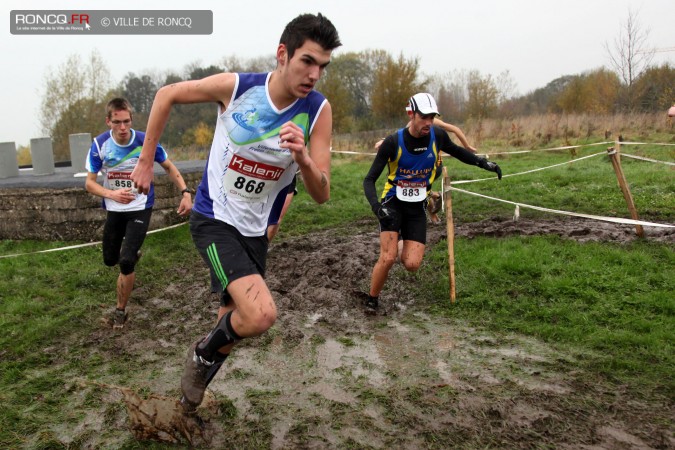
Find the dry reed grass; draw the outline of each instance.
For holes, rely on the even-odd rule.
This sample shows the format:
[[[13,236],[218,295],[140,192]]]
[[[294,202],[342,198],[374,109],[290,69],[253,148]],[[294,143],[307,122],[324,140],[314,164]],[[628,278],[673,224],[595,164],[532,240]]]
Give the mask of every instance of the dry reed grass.
[[[473,146],[486,148],[503,146],[529,148],[543,148],[553,145],[572,145],[603,140],[618,140],[620,135],[624,140],[665,139],[669,142],[675,142],[675,129],[666,114],[648,113],[628,113],[611,115],[587,115],[547,114],[507,119],[492,119],[470,120],[463,124],[457,124],[464,132]],[[392,128],[333,135],[332,146],[333,150],[373,153],[375,143],[396,130]],[[170,150],[170,155],[173,160],[205,160],[210,149],[193,145],[185,147],[175,147]]]
[[[643,140],[651,138],[665,139],[670,142],[675,142],[675,129],[666,114],[648,113],[628,113],[615,115],[561,114],[548,114],[506,119],[493,119],[469,120],[463,124],[457,124],[464,132],[471,143],[476,147],[491,146],[497,142],[511,147],[542,148],[553,145],[572,145],[582,142],[605,140],[617,140],[620,136],[624,140]],[[396,130],[393,129],[380,129],[380,130],[334,135],[332,146],[334,150],[372,152],[374,144],[380,139]]]

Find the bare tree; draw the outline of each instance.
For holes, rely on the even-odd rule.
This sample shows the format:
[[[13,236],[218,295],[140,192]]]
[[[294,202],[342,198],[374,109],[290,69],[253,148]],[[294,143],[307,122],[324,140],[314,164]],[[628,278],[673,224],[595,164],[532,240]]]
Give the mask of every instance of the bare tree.
[[[468,91],[467,112],[470,117],[479,118],[484,118],[493,117],[499,105],[500,97],[500,91],[495,81],[491,75],[482,76],[478,70],[472,70],[469,75],[469,79],[467,87]]]
[[[605,45],[610,61],[612,67],[623,81],[626,86],[631,87],[635,81],[649,66],[654,56],[655,50],[648,46],[648,39],[650,31],[648,28],[643,28],[639,22],[638,13],[629,9],[628,16],[618,35],[611,46],[607,41]]]
[[[54,146],[54,154],[57,161],[67,160],[69,156],[68,135],[72,133],[79,133],[88,132],[94,134],[100,132],[105,126],[105,102],[111,88],[110,73],[102,57],[98,51],[94,50],[84,62],[79,55],[73,54],[55,70],[49,69],[45,75],[40,112],[40,120],[44,133],[52,137]]]

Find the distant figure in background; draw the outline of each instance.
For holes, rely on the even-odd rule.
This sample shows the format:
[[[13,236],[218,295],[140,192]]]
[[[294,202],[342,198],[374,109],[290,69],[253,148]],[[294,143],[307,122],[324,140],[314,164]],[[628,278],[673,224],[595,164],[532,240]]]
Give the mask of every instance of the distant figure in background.
[[[107,105],[106,123],[111,129],[94,138],[86,159],[87,179],[84,187],[89,193],[103,198],[102,205],[107,211],[102,243],[104,263],[108,266],[119,264],[120,272],[117,282],[117,304],[110,320],[113,328],[122,328],[127,320],[126,308],[135,280],[135,266],[140,256],[140,250],[148,230],[154,201],[154,185],[146,196],[135,191],[130,176],[137,163],[145,137],[144,133],[131,128],[132,118],[132,105],[124,98],[114,98]],[[180,216],[187,216],[192,208],[191,193],[178,170],[169,160],[163,147],[157,144],[153,160],[162,166],[173,183],[181,192],[181,200],[177,211]],[[103,186],[96,181],[99,170],[103,173]]]

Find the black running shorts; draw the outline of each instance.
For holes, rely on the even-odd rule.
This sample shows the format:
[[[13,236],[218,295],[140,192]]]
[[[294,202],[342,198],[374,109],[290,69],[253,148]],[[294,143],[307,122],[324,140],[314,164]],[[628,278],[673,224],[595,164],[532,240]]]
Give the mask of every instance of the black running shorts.
[[[426,231],[427,221],[425,211],[425,205],[426,201],[412,202],[406,202],[399,200],[397,197],[393,196],[383,202],[386,206],[392,209],[395,213],[395,220],[391,223],[380,221],[380,232],[387,231],[400,232],[401,239],[415,241],[426,245]]]
[[[211,273],[212,292],[224,292],[228,284],[237,279],[254,274],[259,274],[264,277],[268,244],[266,235],[258,237],[245,237],[233,226],[219,220],[210,218],[192,210],[190,217],[190,230],[194,244],[209,268]]]
[[[119,212],[113,211],[108,211],[106,217],[103,234],[102,245],[104,263],[109,266],[113,266],[121,261],[126,261],[133,265],[137,260],[137,254],[141,247],[147,234],[148,229],[152,212],[152,207],[138,211]]]

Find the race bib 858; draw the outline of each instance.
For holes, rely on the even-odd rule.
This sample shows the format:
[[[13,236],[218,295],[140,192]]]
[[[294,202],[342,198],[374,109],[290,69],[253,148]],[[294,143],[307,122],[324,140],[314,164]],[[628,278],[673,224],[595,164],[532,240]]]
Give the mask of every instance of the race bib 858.
[[[109,188],[113,190],[126,189],[131,189],[135,194],[134,184],[130,177],[131,177],[131,172],[108,172],[107,175]]]

